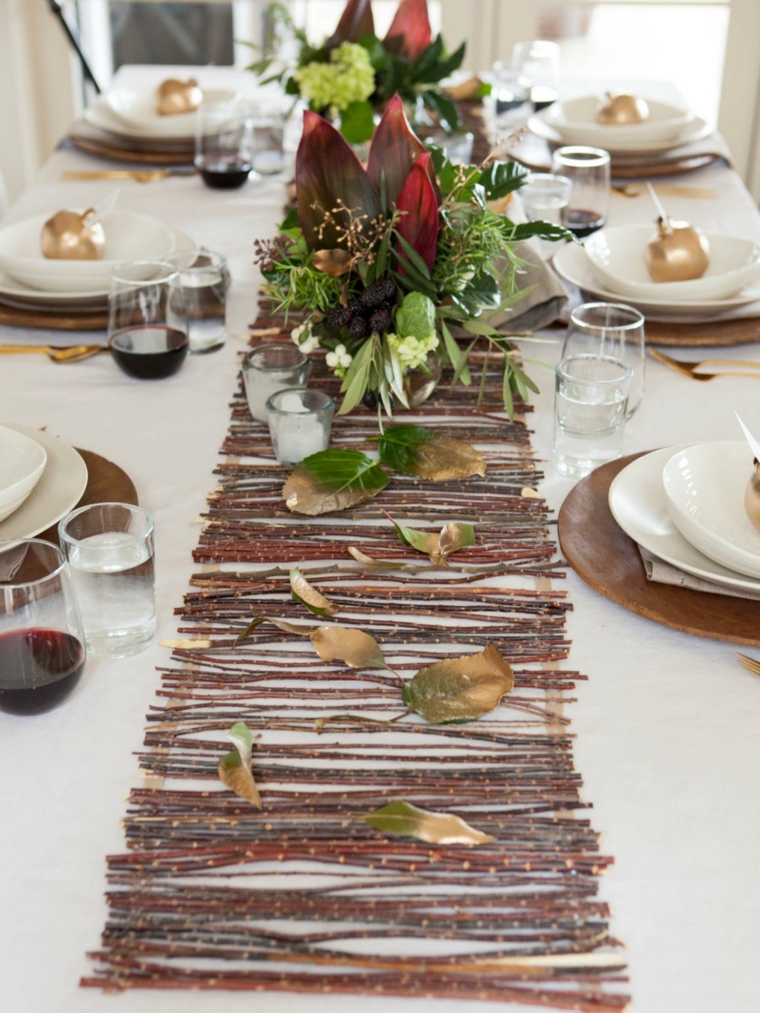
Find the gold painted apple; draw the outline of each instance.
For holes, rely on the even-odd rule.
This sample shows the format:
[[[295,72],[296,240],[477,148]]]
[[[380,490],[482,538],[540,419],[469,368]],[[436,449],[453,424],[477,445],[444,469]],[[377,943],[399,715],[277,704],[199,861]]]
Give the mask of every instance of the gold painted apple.
[[[620,126],[644,123],[649,117],[650,112],[648,104],[644,99],[628,94],[622,94],[614,95],[608,92],[606,96],[606,100],[599,105],[596,112],[596,123],[603,125],[615,125]]]
[[[52,259],[85,260],[98,260],[103,258],[105,249],[105,236],[102,224],[98,221],[94,221],[95,212],[92,208],[81,213],[73,210],[62,210],[53,215],[43,226],[40,239],[42,253],[45,258]]]
[[[203,93],[195,79],[191,78],[186,81],[175,79],[166,79],[158,88],[156,92],[156,109],[161,116],[177,115],[195,111],[203,100]]]
[[[644,255],[647,269],[654,282],[673,282],[697,279],[703,276],[709,265],[710,242],[700,229],[685,222],[659,217],[657,225],[657,231],[648,243]]]

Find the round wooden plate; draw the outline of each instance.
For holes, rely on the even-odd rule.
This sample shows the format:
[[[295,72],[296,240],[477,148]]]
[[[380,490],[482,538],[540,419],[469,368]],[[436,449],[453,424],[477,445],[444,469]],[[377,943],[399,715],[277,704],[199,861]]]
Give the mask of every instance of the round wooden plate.
[[[82,313],[60,310],[53,312],[45,312],[0,304],[0,324],[5,324],[13,326],[73,331],[106,331],[108,326],[108,312]]]
[[[73,146],[89,154],[115,161],[158,167],[163,166],[176,166],[193,165],[194,151],[182,151],[160,150],[143,151],[126,148],[94,138],[86,138],[73,135],[67,139]]]
[[[97,503],[112,502],[138,505],[138,496],[134,484],[124,470],[114,463],[93,452],[76,448],[84,460],[88,470],[88,480],[83,494],[76,508]],[[58,544],[57,523],[36,537]]]
[[[760,342],[760,316],[725,320],[708,321],[696,323],[680,323],[665,321],[654,321],[647,318],[645,327],[647,344],[676,347],[719,346],[727,347]]]
[[[760,648],[760,602],[679,588],[648,581],[636,543],[622,530],[612,516],[608,503],[609,488],[613,480],[629,463],[643,455],[637,454],[604,465],[579,482],[564,502],[558,518],[558,532],[562,552],[573,570],[592,588],[636,614],[692,635]]]

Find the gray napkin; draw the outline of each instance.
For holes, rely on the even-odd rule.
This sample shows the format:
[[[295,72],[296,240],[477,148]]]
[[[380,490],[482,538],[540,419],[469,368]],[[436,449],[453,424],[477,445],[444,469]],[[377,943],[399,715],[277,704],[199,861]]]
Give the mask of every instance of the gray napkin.
[[[639,545],[638,549],[644,563],[647,579],[654,582],[674,586],[682,587],[697,591],[727,596],[760,601],[760,591],[727,587],[685,572],[664,561]]]

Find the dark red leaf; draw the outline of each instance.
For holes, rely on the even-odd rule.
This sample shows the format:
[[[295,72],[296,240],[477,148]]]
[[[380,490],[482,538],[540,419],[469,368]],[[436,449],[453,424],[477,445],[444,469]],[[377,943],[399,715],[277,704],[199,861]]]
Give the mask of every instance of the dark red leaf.
[[[367,173],[380,194],[385,196],[385,211],[397,200],[415,160],[427,150],[412,129],[407,118],[401,98],[397,94],[388,103],[373,138],[367,165]]]
[[[386,46],[391,52],[397,52],[411,62],[415,62],[432,41],[432,32],[428,13],[427,0],[402,0],[397,10],[385,40]]]
[[[439,215],[437,194],[431,181],[432,157],[430,153],[425,153],[414,163],[400,194],[397,203],[398,210],[403,212],[397,227],[399,233],[420,255],[432,271],[435,259],[439,232]],[[403,249],[400,253],[403,258]]]
[[[326,43],[327,48],[334,48],[344,42],[351,42],[356,43],[366,36],[375,34],[371,0],[349,0],[332,37]]]
[[[337,130],[318,114],[306,110],[304,117],[304,129],[297,153],[295,177],[299,220],[309,249],[345,249],[347,245],[340,230],[349,226],[348,209],[366,225],[381,212],[378,192],[352,149]],[[330,213],[334,221],[325,222],[325,212]]]

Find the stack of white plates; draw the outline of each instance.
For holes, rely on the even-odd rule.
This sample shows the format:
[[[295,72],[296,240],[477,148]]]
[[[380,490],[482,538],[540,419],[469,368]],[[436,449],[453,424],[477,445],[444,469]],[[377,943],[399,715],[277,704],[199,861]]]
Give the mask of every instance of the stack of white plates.
[[[644,122],[630,125],[604,125],[596,123],[595,114],[600,100],[596,94],[558,102],[532,116],[527,125],[533,133],[555,145],[588,145],[608,150],[616,162],[629,161],[633,164],[638,161],[649,160],[704,138],[712,132],[706,121],[686,110],[664,102],[647,99],[650,115]]]
[[[744,509],[745,488],[753,470],[753,455],[745,441],[725,441],[665,449],[639,458],[623,470],[612,483],[609,494],[610,509],[620,527],[642,547],[666,562],[685,572],[725,587],[760,591],[760,533],[751,523]]]
[[[653,225],[608,226],[588,238],[583,245],[569,244],[555,254],[553,264],[564,279],[595,298],[610,302],[624,302],[635,307],[652,319],[702,320],[718,316],[760,300],[760,243],[752,239],[706,232],[710,247],[710,264],[703,278],[690,281],[656,283],[651,280],[644,259],[645,248],[654,231]]]

